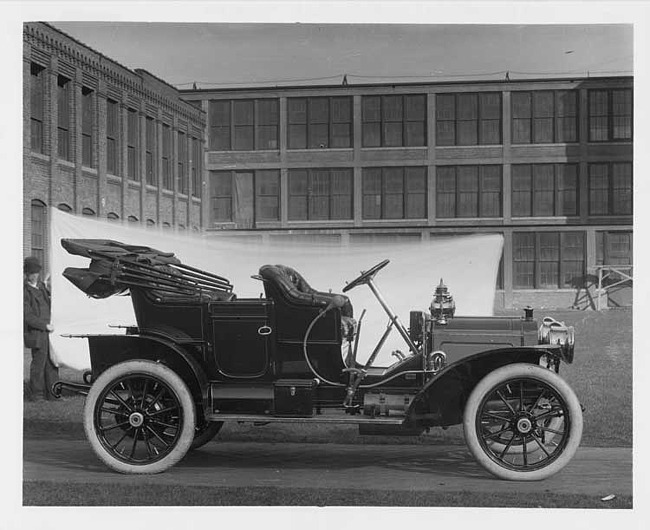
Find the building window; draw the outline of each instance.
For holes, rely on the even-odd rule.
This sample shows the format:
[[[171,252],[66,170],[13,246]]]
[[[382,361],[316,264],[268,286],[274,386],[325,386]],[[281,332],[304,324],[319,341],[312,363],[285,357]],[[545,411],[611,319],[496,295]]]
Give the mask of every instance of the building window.
[[[502,165],[464,166],[441,166],[436,169],[436,217],[442,218],[502,217]]]
[[[47,220],[46,213],[46,205],[42,202],[38,200],[31,200],[31,255],[37,258],[41,264],[45,267],[45,253],[47,228],[46,224]]]
[[[589,142],[617,141],[632,140],[632,89],[613,89],[609,90],[588,90],[589,104]]]
[[[30,121],[31,149],[36,152],[44,153],[44,109],[45,81],[46,77],[45,68],[31,62],[30,93]]]
[[[512,92],[511,96],[512,108],[512,142],[516,144],[539,143],[555,143],[576,142],[578,138],[578,91],[563,90],[561,91],[544,91]]]
[[[192,188],[191,192],[192,196],[200,198],[201,196],[202,172],[202,154],[201,143],[199,139],[195,137],[192,137],[191,142],[192,153],[191,168],[191,186]]]
[[[57,123],[58,137],[58,157],[65,160],[72,161],[72,151],[70,139],[71,103],[71,84],[70,80],[62,76],[58,76],[57,83],[57,101],[58,119]]]
[[[632,215],[633,203],[632,163],[595,163],[589,165],[589,215]]]
[[[351,168],[319,168],[317,169],[289,169],[289,209],[288,216],[289,220],[336,220],[353,219],[353,173]]]
[[[363,147],[396,147],[425,146],[427,142],[427,104],[425,95],[391,95],[389,96],[365,96],[362,100]]]
[[[500,93],[484,93],[450,94],[437,94],[436,99],[436,145],[441,146],[488,145],[501,144],[501,110],[502,102]]]
[[[363,219],[420,219],[426,217],[426,167],[387,167],[383,168],[367,168],[363,170],[362,190],[363,198],[362,213]]]
[[[185,133],[178,131],[177,140],[178,138],[177,177],[178,181],[177,185],[177,189],[179,193],[186,195],[188,194],[187,155],[187,137]]]
[[[288,149],[348,148],[352,147],[352,97],[339,97],[291,98],[287,100],[288,110]]]
[[[173,183],[171,167],[171,129],[169,125],[163,123],[162,132],[162,185],[164,189],[171,190],[173,189]]]
[[[107,173],[114,175],[119,175],[119,141],[120,135],[119,104],[115,101],[107,99],[107,114],[106,137],[107,143],[106,147],[107,151],[106,153]]]
[[[564,216],[578,216],[578,164],[518,164],[512,166],[512,216],[517,217]]]
[[[633,265],[633,233],[630,231],[596,231],[596,252],[597,256],[596,261],[597,265]]]
[[[94,138],[93,134],[94,124],[94,104],[93,91],[85,87],[82,87],[81,107],[82,115],[82,165],[89,167],[94,167]]]
[[[570,288],[574,287],[583,280],[585,265],[584,232],[513,232],[513,288],[518,289],[547,289]]]
[[[221,151],[264,150],[278,150],[279,112],[279,103],[277,99],[260,99],[258,100],[211,100],[209,107],[210,131],[210,149]]]
[[[139,180],[139,172],[140,168],[138,152],[139,152],[139,118],[137,110],[132,109],[128,109],[127,116],[127,176],[132,180]]]
[[[279,220],[280,208],[280,172],[277,170],[259,170],[255,172],[255,212],[257,221],[275,221]]]
[[[259,170],[254,172],[246,171],[211,171],[211,218],[213,222],[234,222],[240,228],[253,228],[255,221],[278,221],[280,217],[280,170]]]
[[[154,186],[157,184],[156,172],[155,144],[156,146],[156,127],[154,119],[148,116],[145,123],[146,127],[145,135],[146,139],[145,150],[145,179],[147,184]]]

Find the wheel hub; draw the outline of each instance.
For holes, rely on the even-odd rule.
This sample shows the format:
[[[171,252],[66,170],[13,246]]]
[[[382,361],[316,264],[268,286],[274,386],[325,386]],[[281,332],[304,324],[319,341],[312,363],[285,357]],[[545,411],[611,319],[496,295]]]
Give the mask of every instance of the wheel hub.
[[[515,426],[518,433],[523,435],[528,434],[533,430],[534,425],[530,418],[524,416],[519,418],[516,422]]]
[[[129,422],[132,427],[141,427],[144,422],[144,416],[142,413],[138,412],[134,412],[130,414],[129,418]]]

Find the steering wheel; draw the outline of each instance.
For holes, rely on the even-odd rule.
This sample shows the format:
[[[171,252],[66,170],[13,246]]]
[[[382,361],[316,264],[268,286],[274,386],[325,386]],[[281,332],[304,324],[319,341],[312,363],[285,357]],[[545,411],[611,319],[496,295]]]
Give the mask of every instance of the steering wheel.
[[[379,271],[385,267],[391,261],[387,259],[372,267],[370,270],[363,272],[356,278],[343,287],[342,292],[344,293],[359,285],[366,283]]]

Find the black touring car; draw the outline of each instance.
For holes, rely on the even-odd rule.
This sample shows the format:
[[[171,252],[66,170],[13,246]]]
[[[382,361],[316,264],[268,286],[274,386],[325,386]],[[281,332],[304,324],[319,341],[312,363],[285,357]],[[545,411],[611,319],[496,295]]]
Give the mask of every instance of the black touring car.
[[[263,265],[254,277],[263,283],[264,297],[239,299],[228,279],[184,264],[172,254],[109,240],[64,239],[60,242],[69,253],[90,258],[89,268],[67,268],[62,274],[86,294],[97,299],[119,294],[131,296],[136,323],[119,334],[73,336],[88,339],[92,369],[84,375],[85,384],[58,382],[54,388],[59,395],[63,387],[87,394],[84,412],[85,433],[96,454],[109,467],[121,473],[156,473],[168,470],[189,452],[212,440],[225,422],[357,424],[361,434],[419,434],[431,428],[463,424],[466,441],[473,456],[487,471],[505,480],[542,480],[563,468],[576,452],[582,433],[582,409],[573,391],[558,374],[561,362],[572,363],[574,347],[573,329],[547,317],[537,324],[530,308],[517,317],[456,317],[454,300],[441,279],[428,311],[411,311],[407,329],[381,295],[374,278],[390,261],[385,259],[345,285],[343,293],[365,284],[389,317],[386,331],[364,364],[357,360],[358,339],[362,331],[363,313],[356,318],[348,296],[313,289],[298,271],[283,265]],[[396,362],[384,368],[373,364],[393,328],[402,336],[406,353],[395,351]]]

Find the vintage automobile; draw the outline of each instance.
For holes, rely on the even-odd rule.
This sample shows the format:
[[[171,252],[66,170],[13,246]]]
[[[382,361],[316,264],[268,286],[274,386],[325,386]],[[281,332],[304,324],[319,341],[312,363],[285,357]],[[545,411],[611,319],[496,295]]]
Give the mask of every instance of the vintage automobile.
[[[263,283],[264,298],[237,298],[228,279],[183,264],[173,254],[109,240],[62,239],[61,244],[70,253],[90,258],[89,268],[67,268],[62,274],[90,297],[103,298],[118,294],[130,295],[137,323],[118,334],[70,336],[87,338],[92,370],[84,375],[85,384],[59,381],[54,388],[58,395],[64,387],[85,394],[84,425],[87,438],[98,457],[111,469],[124,473],[157,473],[167,470],[191,451],[213,439],[225,422],[357,424],[361,434],[418,435],[431,428],[462,424],[469,451],[486,470],[502,479],[528,481],[544,479],[564,468],[576,451],[582,435],[582,408],[573,391],[558,374],[562,362],[572,363],[574,348],[573,329],[547,317],[538,325],[529,307],[521,317],[457,317],[453,298],[441,279],[428,312],[411,310],[407,329],[381,295],[374,278],[390,261],[380,262],[345,285],[342,292],[366,285],[389,317],[386,331],[363,365],[357,361],[358,340],[362,330],[363,314],[356,321],[348,296],[314,290],[296,270],[284,265],[264,265],[254,277]],[[401,335],[408,353],[395,352],[397,361],[385,368],[373,364],[393,328]]]

